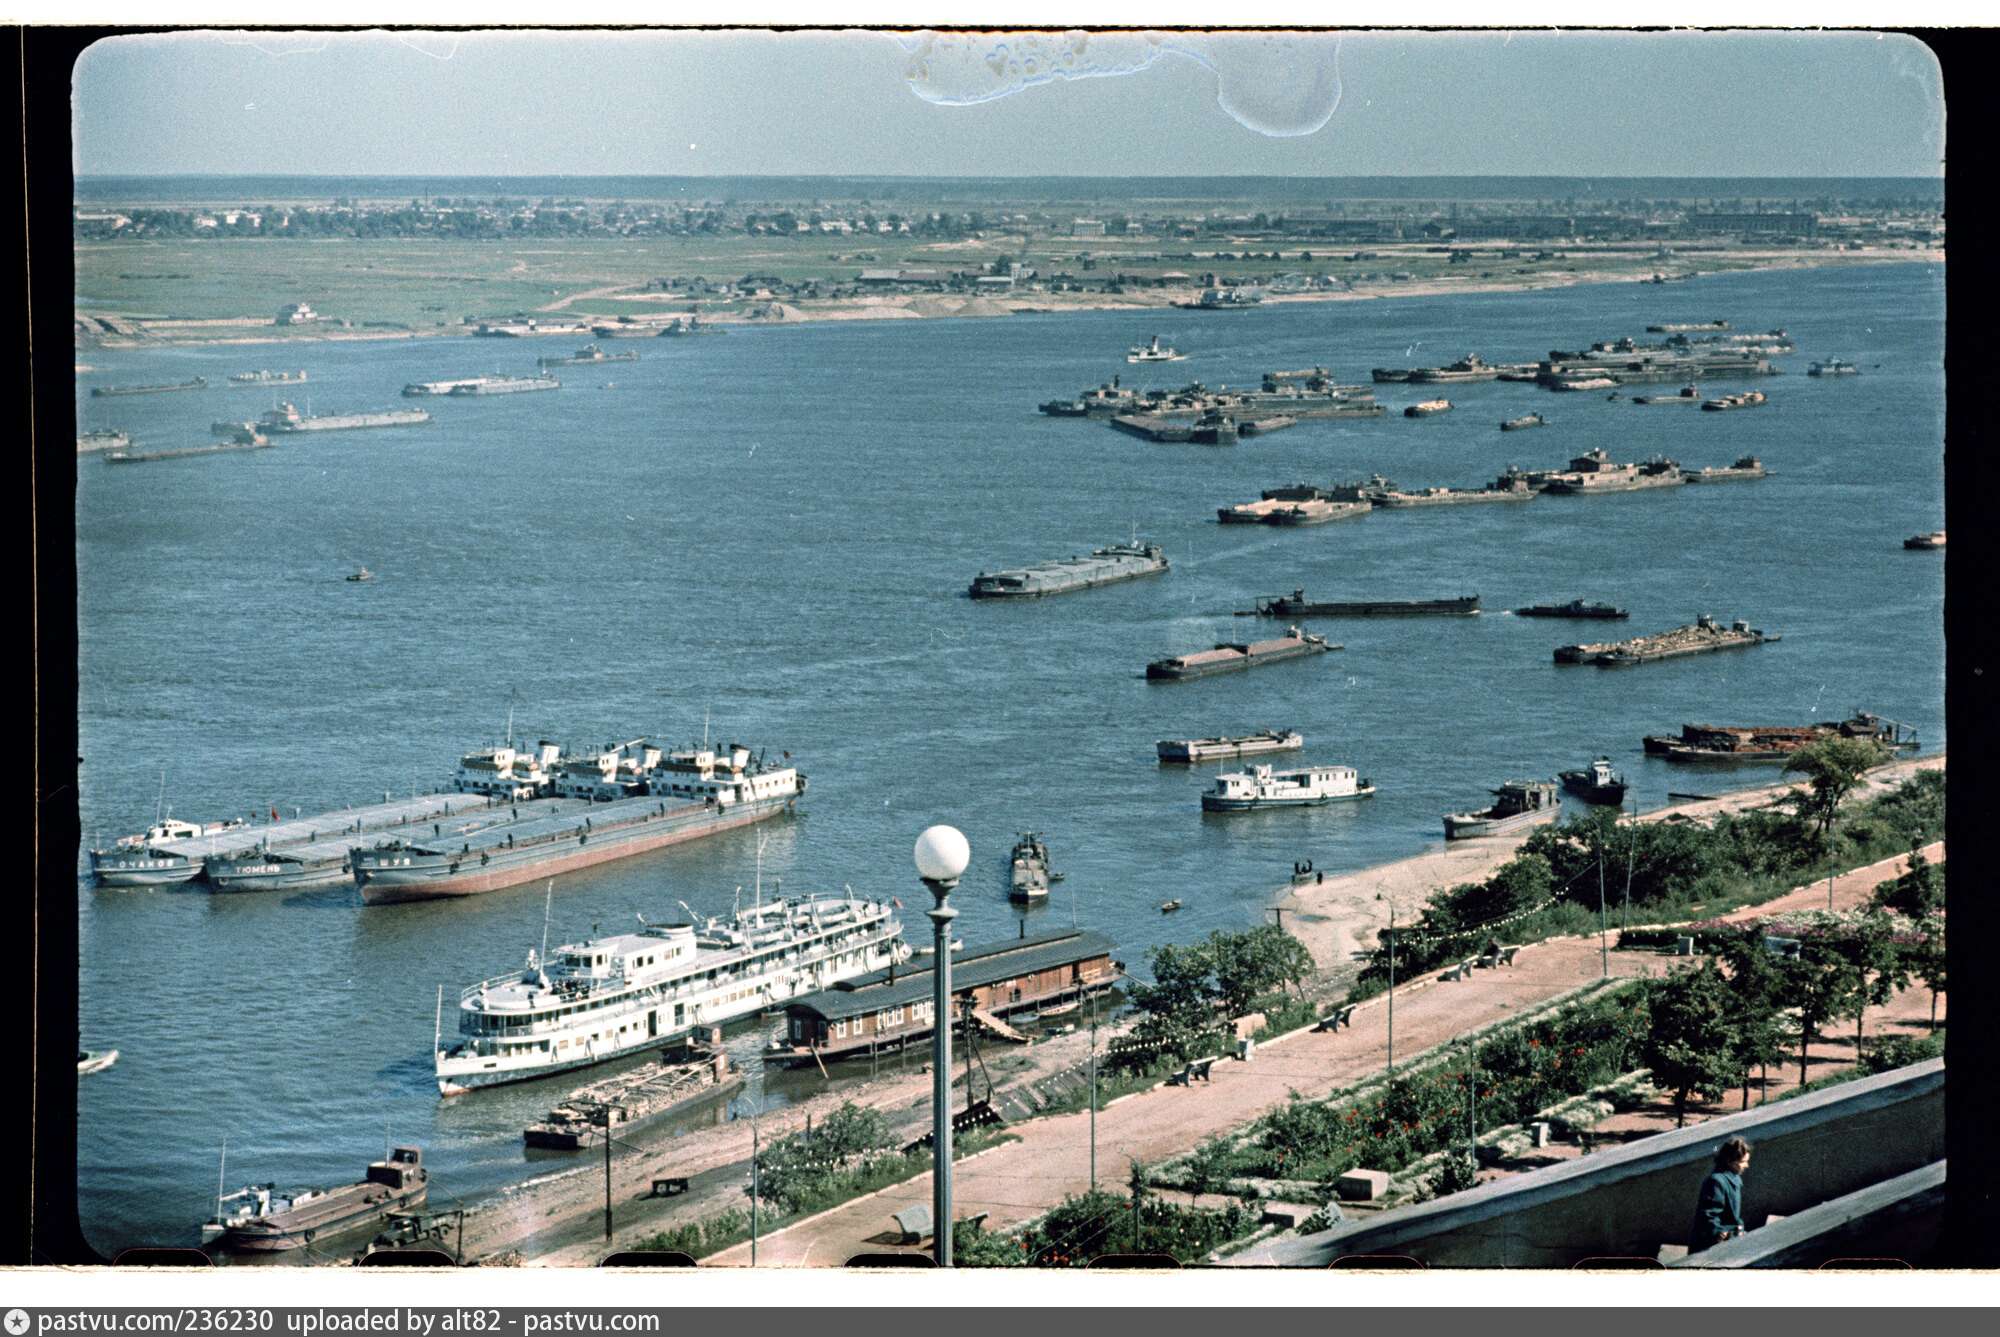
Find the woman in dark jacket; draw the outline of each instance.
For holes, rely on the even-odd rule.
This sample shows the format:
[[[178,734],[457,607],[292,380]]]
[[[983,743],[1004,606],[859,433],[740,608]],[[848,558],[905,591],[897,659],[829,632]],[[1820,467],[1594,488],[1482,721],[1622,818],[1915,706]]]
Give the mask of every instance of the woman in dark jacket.
[[[1697,1202],[1696,1215],[1688,1245],[1690,1253],[1700,1252],[1744,1232],[1741,1204],[1742,1175],[1750,1160],[1751,1148],[1742,1137],[1731,1137],[1722,1144],[1716,1154],[1715,1167],[1702,1183]]]

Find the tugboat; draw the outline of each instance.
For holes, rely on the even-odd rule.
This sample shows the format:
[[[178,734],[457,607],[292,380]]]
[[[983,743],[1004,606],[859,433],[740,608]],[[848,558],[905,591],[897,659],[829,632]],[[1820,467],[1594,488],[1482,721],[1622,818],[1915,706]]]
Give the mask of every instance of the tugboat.
[[[1185,360],[1187,356],[1170,347],[1163,347],[1157,335],[1152,337],[1148,344],[1130,349],[1127,358],[1128,363],[1167,362]]]
[[[1608,757],[1600,757],[1584,769],[1560,772],[1559,778],[1565,788],[1583,798],[1586,803],[1621,807],[1628,786],[1623,777],[1615,774]]]
[[[1833,357],[1820,361],[1811,363],[1807,375],[1814,377],[1848,376],[1861,374],[1859,368],[1837,357]]]
[[[1447,814],[1442,818],[1447,840],[1503,834],[1520,828],[1554,820],[1561,810],[1553,782],[1508,780],[1500,788],[1489,791],[1497,798],[1493,805],[1478,811]]]
[[[1010,855],[1010,899],[1027,902],[1043,901],[1048,897],[1051,878],[1048,855],[1045,844],[1031,831],[1021,834]]]
[[[1312,806],[1369,796],[1376,792],[1373,783],[1347,766],[1321,766],[1278,772],[1268,765],[1257,765],[1245,772],[1218,775],[1213,788],[1201,795],[1203,811],[1243,811],[1267,807]]]
[[[1523,417],[1502,421],[1499,428],[1504,431],[1513,431],[1538,427],[1546,425],[1546,420],[1537,411]]]
[[[344,578],[349,582],[362,582],[374,579],[373,575],[365,566]]]

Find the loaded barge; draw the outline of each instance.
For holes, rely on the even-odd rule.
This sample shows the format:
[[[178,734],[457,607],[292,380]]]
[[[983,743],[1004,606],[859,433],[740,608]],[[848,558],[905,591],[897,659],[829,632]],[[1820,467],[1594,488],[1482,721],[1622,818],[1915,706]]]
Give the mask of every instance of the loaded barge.
[[[1264,664],[1324,653],[1341,647],[1313,634],[1304,633],[1292,626],[1285,637],[1250,643],[1217,643],[1212,650],[1154,661],[1148,665],[1146,675],[1149,680],[1182,680],[1241,670]]]
[[[1725,468],[1707,468],[1682,472],[1682,478],[1689,483],[1715,482],[1758,479],[1770,476],[1772,471],[1768,470],[1757,456],[1747,454],[1735,461],[1733,465]]]
[[[1530,782],[1510,780],[1491,792],[1497,800],[1489,807],[1478,811],[1447,814],[1442,818],[1447,840],[1496,835],[1554,820],[1561,812],[1555,783],[1543,781]]]
[[[1183,740],[1161,740],[1156,745],[1157,756],[1162,763],[1195,762],[1301,749],[1304,737],[1298,731],[1283,731],[1266,729],[1254,734],[1234,737],[1225,736]]]
[[[1365,514],[1373,509],[1373,503],[1363,498],[1343,498],[1308,484],[1300,484],[1263,490],[1260,501],[1217,509],[1219,522],[1224,524],[1259,523],[1283,526],[1311,525]]]
[[[270,384],[287,384],[302,383],[306,381],[308,375],[303,371],[292,372],[282,371],[259,370],[250,372],[232,374],[229,378],[232,387],[252,387]]]
[[[542,1120],[523,1128],[525,1146],[550,1150],[580,1150],[600,1145],[609,1130],[612,1137],[624,1137],[700,1102],[733,1094],[744,1086],[744,1079],[731,1071],[727,1053],[718,1048],[693,1061],[675,1061],[672,1050],[662,1050],[659,1065],[626,1072],[571,1093]]]
[[[620,353],[607,353],[591,342],[569,357],[542,357],[537,359],[537,365],[545,367],[550,366],[589,365],[605,362],[637,362],[641,356],[636,350]]]
[[[346,414],[320,415],[301,415],[293,405],[286,403],[262,416],[258,425],[262,430],[279,433],[295,433],[329,430],[346,430],[419,424],[431,421],[431,414],[422,409],[398,409]]]
[[[455,385],[448,393],[454,397],[474,397],[560,389],[563,384],[557,377],[545,374],[533,377],[494,376],[481,378],[472,382]]]
[[[1554,651],[1554,662],[1561,664],[1593,663],[1602,666],[1626,666],[1735,648],[1749,647],[1779,640],[1751,627],[1746,621],[1736,620],[1729,629],[1722,628],[1713,617],[1704,614],[1693,624],[1664,632],[1616,643],[1583,644],[1560,647]]]
[[[1765,760],[1782,759],[1806,745],[1830,737],[1865,739],[1894,750],[1915,750],[1919,745],[1913,732],[1896,722],[1862,712],[1845,721],[1816,723],[1805,726],[1713,726],[1685,723],[1680,736],[1648,736],[1642,739],[1646,753],[1679,762]]]
[[[726,921],[643,926],[640,931],[562,945],[544,961],[531,949],[525,968],[469,986],[460,995],[458,1032],[465,1038],[449,1049],[443,1048],[440,1004],[434,1068],[440,1092],[448,1095],[588,1066],[751,1014],[902,962],[910,955],[891,901],[849,897],[841,899],[792,898],[743,909]]]
[[[1682,485],[1686,480],[1675,461],[1659,457],[1640,463],[1613,464],[1606,452],[1600,448],[1571,459],[1568,472],[1559,473],[1547,481],[1542,490],[1551,494],[1578,495],[1618,492]]]
[[[1077,591],[1166,572],[1169,565],[1160,546],[1133,544],[1096,549],[1089,557],[1067,557],[1026,568],[990,573],[979,573],[967,592],[974,599],[1004,598],[1026,599]]]
[[[1259,598],[1255,611],[1256,615],[1288,618],[1306,616],[1457,616],[1477,614],[1480,610],[1480,597],[1476,594],[1449,599],[1352,601],[1346,602],[1309,601],[1302,590],[1296,590],[1289,596],[1270,596]]]

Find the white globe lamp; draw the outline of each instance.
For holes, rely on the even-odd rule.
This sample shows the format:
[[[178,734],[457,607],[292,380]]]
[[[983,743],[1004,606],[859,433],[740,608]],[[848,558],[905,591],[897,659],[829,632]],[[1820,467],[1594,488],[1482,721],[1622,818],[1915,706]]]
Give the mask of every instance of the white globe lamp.
[[[915,864],[921,878],[928,882],[955,882],[969,863],[970,852],[968,843],[963,833],[948,825],[935,825],[923,831],[916,843],[914,853]]]

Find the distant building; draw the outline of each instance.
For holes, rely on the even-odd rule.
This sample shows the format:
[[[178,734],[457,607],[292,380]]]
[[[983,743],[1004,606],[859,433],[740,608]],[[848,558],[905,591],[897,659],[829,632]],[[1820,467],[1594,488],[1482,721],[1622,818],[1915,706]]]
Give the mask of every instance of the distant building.
[[[1102,220],[1075,219],[1072,224],[1071,231],[1072,235],[1081,237],[1086,236],[1102,237],[1107,235],[1107,224]]]
[[[320,319],[319,313],[315,312],[307,303],[287,304],[280,308],[275,320],[277,325],[286,325],[308,323]]]

